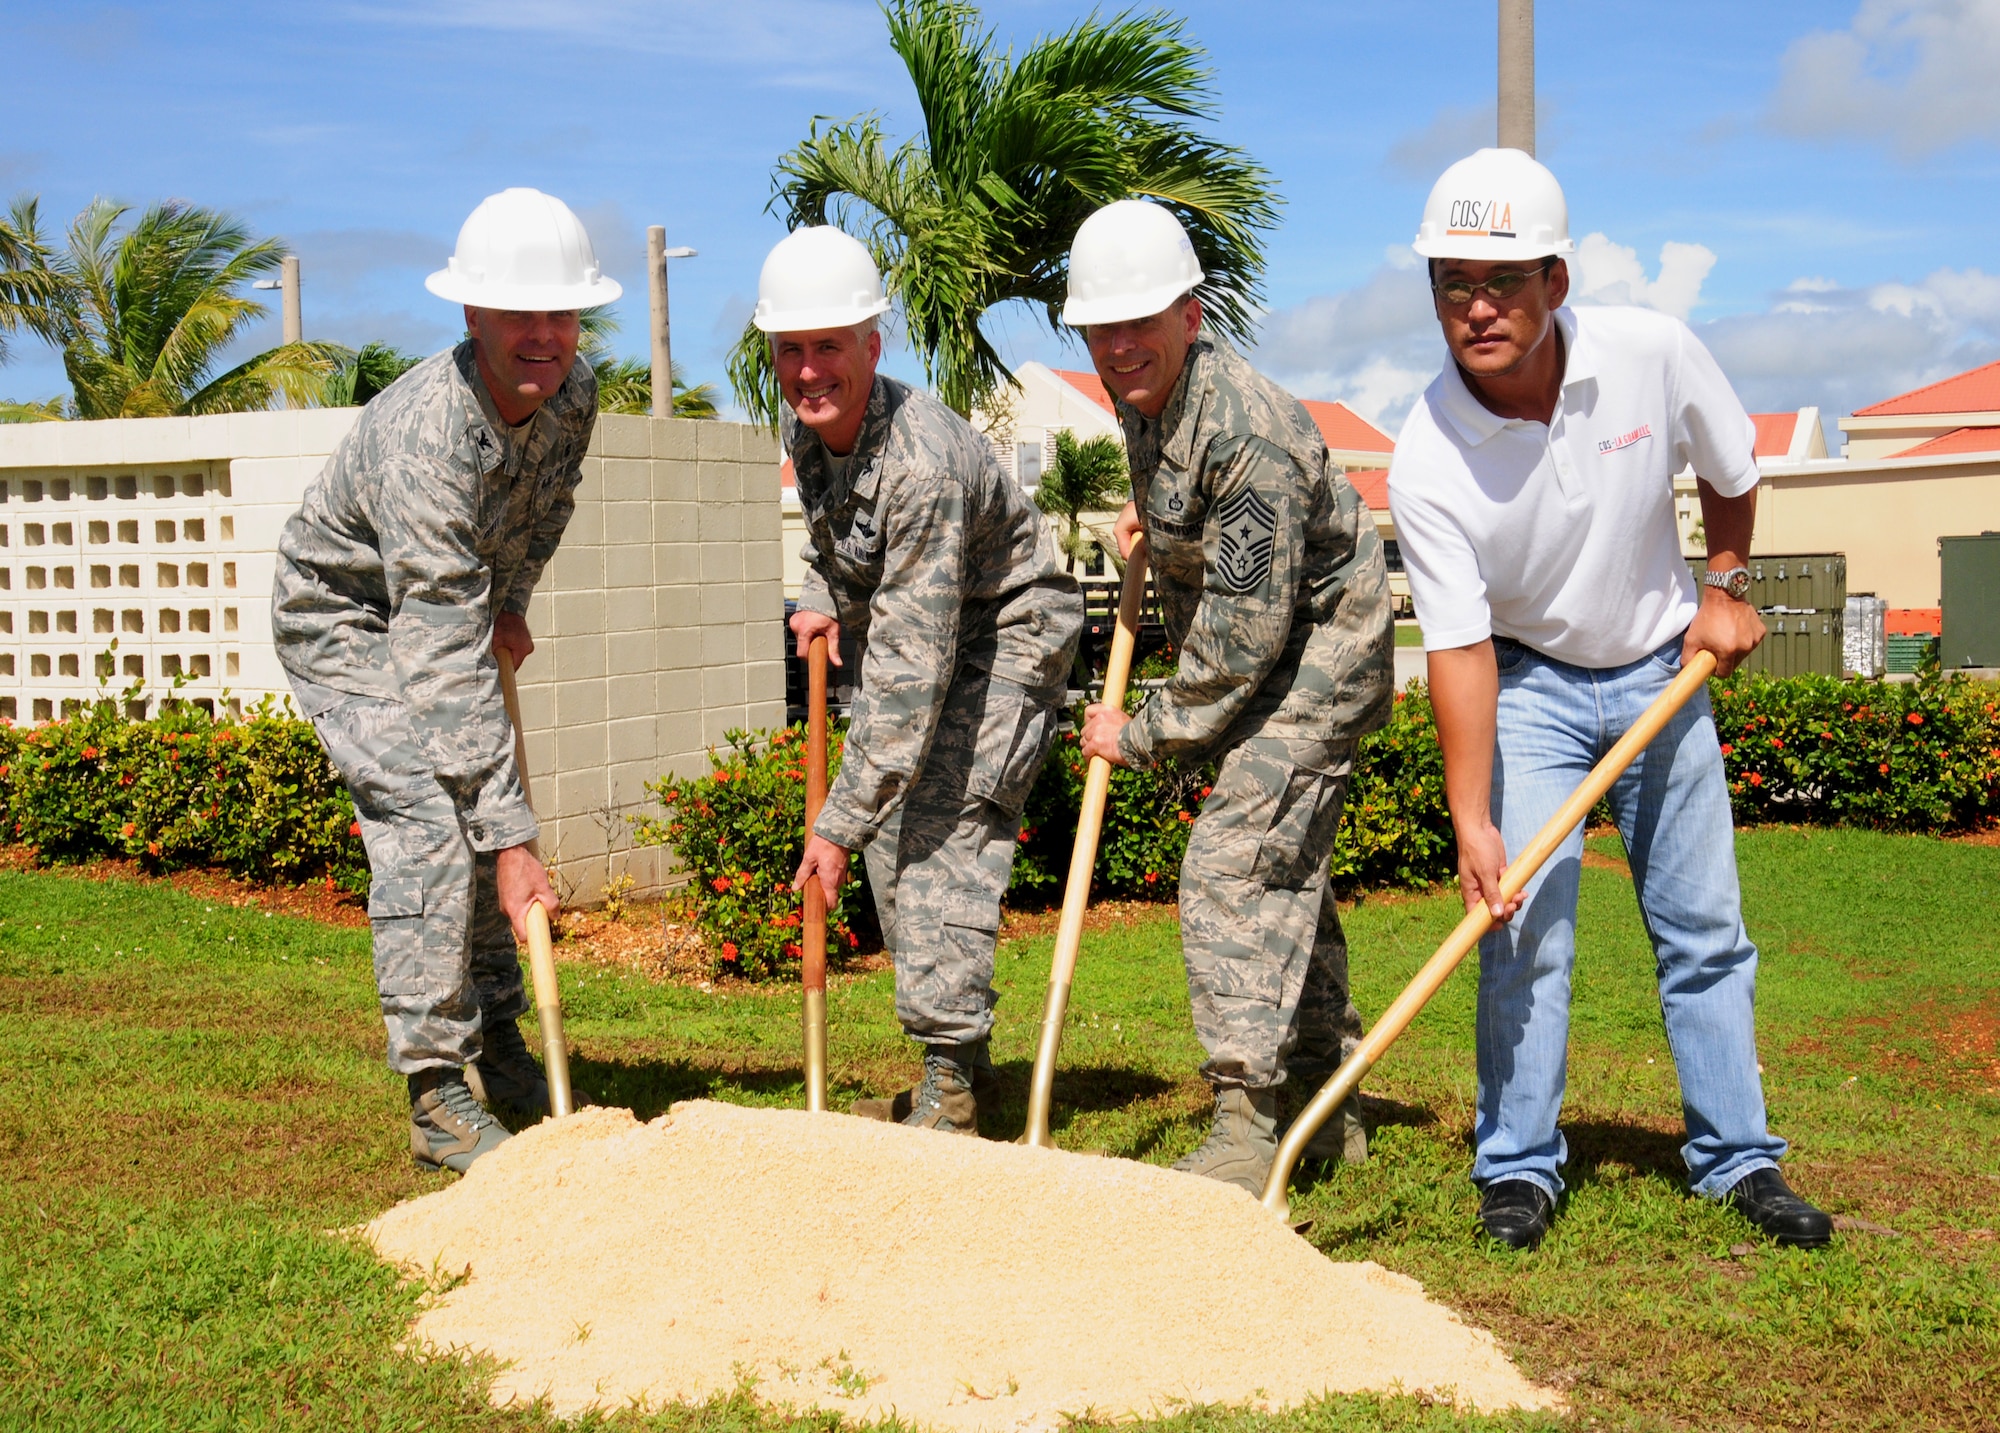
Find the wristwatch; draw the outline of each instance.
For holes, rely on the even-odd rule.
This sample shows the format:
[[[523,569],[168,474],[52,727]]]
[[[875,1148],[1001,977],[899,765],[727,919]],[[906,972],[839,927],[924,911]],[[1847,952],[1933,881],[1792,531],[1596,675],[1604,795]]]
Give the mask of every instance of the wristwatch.
[[[1709,571],[1703,574],[1703,585],[1722,590],[1730,597],[1740,601],[1746,598],[1751,586],[1752,579],[1748,567],[1739,566],[1723,571]]]

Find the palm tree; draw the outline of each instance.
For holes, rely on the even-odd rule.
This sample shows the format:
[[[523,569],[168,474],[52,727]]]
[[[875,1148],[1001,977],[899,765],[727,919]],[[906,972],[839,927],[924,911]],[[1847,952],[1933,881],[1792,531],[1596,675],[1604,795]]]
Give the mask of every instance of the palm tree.
[[[1229,337],[1249,338],[1265,259],[1258,233],[1275,222],[1278,201],[1271,177],[1239,150],[1200,134],[1188,121],[1213,117],[1215,106],[1202,50],[1183,36],[1184,22],[1158,13],[1086,18],[1058,35],[1039,39],[1018,58],[1000,51],[967,0],[886,0],[890,45],[909,70],[924,117],[924,135],[891,147],[878,118],[866,115],[823,129],[816,120],[805,141],[777,161],[771,205],[791,228],[833,222],[870,245],[929,378],[945,401],[965,415],[1010,375],[980,324],[988,309],[1014,299],[1037,305],[1055,329],[1065,287],[1067,249],[1081,221],[1102,204],[1137,195],[1167,205],[1186,226],[1207,277],[1199,291],[1212,326]],[[746,329],[728,368],[738,399],[757,418],[774,423],[778,408],[765,339]]]
[[[592,360],[592,366],[598,378],[599,412],[644,415],[652,412],[652,381],[650,363],[605,355]],[[681,364],[674,362],[672,378],[674,390],[673,416],[682,419],[715,419],[720,415],[716,403],[717,394],[712,384],[690,385]]]
[[[328,406],[364,406],[392,383],[423,360],[421,355],[407,353],[389,344],[369,342],[340,364],[336,373],[328,382],[325,399]]]
[[[1120,441],[1106,434],[1079,442],[1069,430],[1058,430],[1055,435],[1055,461],[1043,472],[1034,496],[1038,508],[1061,522],[1056,541],[1066,557],[1066,571],[1073,572],[1077,560],[1086,560],[1100,544],[1096,535],[1087,535],[1081,520],[1083,513],[1103,511],[1125,499],[1131,492],[1125,453]]]
[[[644,415],[653,411],[650,363],[612,355],[610,339],[621,324],[610,305],[583,310],[578,354],[591,364],[598,381],[599,412]],[[681,364],[672,364],[673,417],[703,420],[718,418],[715,389],[710,384],[690,385]]]
[[[25,328],[45,338],[52,338],[48,320],[61,284],[48,265],[48,252],[39,235],[38,198],[24,195],[14,199],[6,218],[0,220],[0,364],[5,364],[11,356],[6,335]]]
[[[284,247],[277,239],[252,242],[245,224],[220,212],[169,200],[150,207],[124,233],[115,232],[130,207],[99,198],[71,223],[61,252],[44,242],[32,223],[22,229],[45,293],[38,297],[34,326],[62,349],[75,416],[84,419],[234,412],[269,408],[281,397],[293,407],[323,403],[348,351],[330,343],[295,343],[269,349],[218,375],[213,372],[221,351],[267,310],[241,292],[252,279],[280,269]]]

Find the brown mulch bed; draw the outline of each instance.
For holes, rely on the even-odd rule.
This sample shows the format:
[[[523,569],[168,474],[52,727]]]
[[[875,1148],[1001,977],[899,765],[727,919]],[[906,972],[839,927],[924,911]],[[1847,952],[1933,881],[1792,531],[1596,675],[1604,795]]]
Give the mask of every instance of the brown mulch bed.
[[[346,928],[360,928],[368,925],[364,900],[327,882],[311,882],[297,886],[261,884],[234,878],[215,870],[201,869],[162,873],[148,872],[137,860],[108,858],[70,865],[39,865],[31,848],[12,844],[0,846],[0,871],[33,871],[99,881],[125,881],[137,884],[167,883],[183,893],[212,904],[263,910]]]

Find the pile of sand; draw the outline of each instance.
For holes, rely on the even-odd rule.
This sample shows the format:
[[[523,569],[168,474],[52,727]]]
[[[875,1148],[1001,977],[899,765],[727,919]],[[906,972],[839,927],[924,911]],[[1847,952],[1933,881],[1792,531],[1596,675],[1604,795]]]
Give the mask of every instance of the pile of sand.
[[[1370,1263],[1331,1263],[1239,1189],[1141,1164],[957,1137],[844,1117],[693,1102],[645,1126],[624,1110],[593,1109],[530,1129],[483,1159],[460,1184],[388,1211],[365,1231],[382,1256],[421,1270],[467,1275],[420,1316],[414,1332],[430,1348],[487,1350],[507,1365],[493,1389],[497,1401],[546,1395],[559,1411],[704,1398],[753,1376],[762,1399],[974,1431],[1053,1427],[1063,1413],[1150,1414],[1184,1402],[1284,1407],[1326,1391],[1428,1391],[1480,1410],[1559,1407],[1559,1396],[1527,1381],[1487,1335],[1425,1298],[1418,1283]]]

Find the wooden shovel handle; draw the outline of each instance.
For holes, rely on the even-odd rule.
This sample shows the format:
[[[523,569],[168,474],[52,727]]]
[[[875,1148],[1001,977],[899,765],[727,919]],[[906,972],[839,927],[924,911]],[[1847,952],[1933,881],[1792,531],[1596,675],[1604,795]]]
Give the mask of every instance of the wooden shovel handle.
[[[1053,1147],[1049,1124],[1055,1068],[1080,943],[1111,774],[1111,764],[1102,757],[1092,757],[1088,767],[1051,968],[1044,1015],[1032,1077],[1024,1142],[1033,1146]],[[1102,704],[1122,710],[1134,653],[1147,576],[1148,555],[1144,537],[1138,538],[1128,559],[1121,588],[1119,611],[1107,663]]]
[[[826,1018],[827,910],[823,887],[817,878],[807,880],[803,891],[802,966],[803,1004],[803,1070],[807,1110],[823,1112],[828,1108],[828,1054]],[[806,762],[805,836],[809,838],[826,798],[828,782],[828,723],[827,719],[828,641],[823,634],[809,643],[808,728]]]
[[[531,975],[544,1050],[551,1114],[558,1119],[573,1112],[573,1101],[553,951],[553,939],[548,912],[539,900],[531,903],[526,919]],[[513,734],[518,776],[531,810],[533,801],[514,662],[509,651],[496,647],[503,698]],[[529,850],[540,861],[539,842],[531,842]]]
[[[1308,1142],[1358,1088],[1362,1080],[1494,923],[1489,907],[1483,902],[1468,913],[1293,1123],[1280,1145],[1262,1197],[1264,1206],[1284,1218],[1291,1175]],[[1670,720],[1715,671],[1715,656],[1699,650],[1665,691],[1655,699],[1502,874],[1501,891],[1508,901],[1520,892]]]

